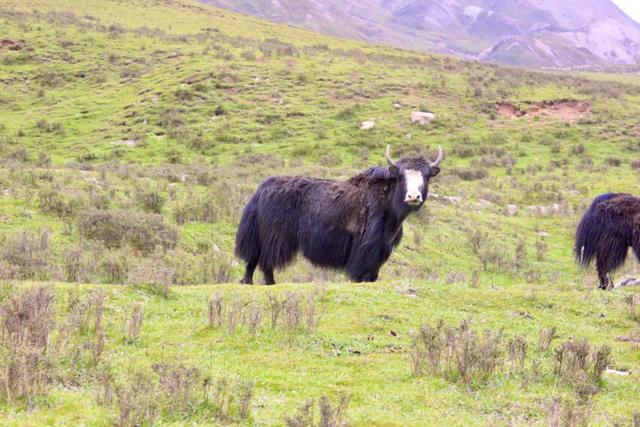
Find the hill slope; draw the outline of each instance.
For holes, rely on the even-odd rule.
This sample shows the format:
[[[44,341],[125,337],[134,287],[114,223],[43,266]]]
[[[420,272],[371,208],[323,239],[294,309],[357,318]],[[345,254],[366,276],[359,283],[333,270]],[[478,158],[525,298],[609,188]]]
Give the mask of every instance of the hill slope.
[[[640,128],[640,88],[631,76],[618,83],[605,75],[583,77],[511,69],[332,38],[187,1],[12,1],[0,5],[3,40],[0,55],[0,320],[0,364],[38,375],[5,377],[7,370],[0,371],[0,416],[4,424],[110,424],[131,415],[162,424],[223,423],[282,425],[306,399],[330,396],[333,408],[342,393],[353,396],[345,414],[356,426],[371,423],[407,425],[544,423],[547,416],[588,416],[598,423],[629,424],[638,398],[637,314],[631,312],[637,288],[598,293],[593,271],[579,272],[572,259],[572,230],[590,199],[603,191],[636,191]],[[353,285],[339,272],[318,270],[301,261],[276,275],[277,288],[236,287],[243,268],[233,256],[234,237],[241,210],[261,180],[275,174],[344,179],[373,165],[383,165],[385,144],[392,144],[394,156],[433,152],[442,144],[447,155],[422,212],[406,221],[403,241],[382,270],[380,284]],[[503,337],[491,339],[495,357],[466,375],[456,364],[441,363],[435,371],[412,372],[411,359],[425,353],[414,338],[423,323],[435,327],[439,318],[479,355],[485,330],[505,328]],[[590,373],[558,370],[553,354],[572,337],[611,347],[609,367],[635,373],[629,376]],[[22,303],[16,298],[32,285],[52,282],[55,303],[44,290]],[[555,325],[559,336],[546,350],[538,347],[539,333]],[[426,127],[410,122],[415,110],[433,111],[438,118]],[[375,120],[374,129],[361,130],[363,120]],[[619,275],[638,272],[631,261]],[[249,393],[250,415],[240,413]],[[218,291],[223,297],[221,318],[218,314]],[[272,329],[270,315],[282,307]],[[19,363],[37,360],[36,367]]]
[[[592,66],[608,64],[637,64],[640,47],[640,25],[627,16],[609,0],[590,0],[575,7],[574,3],[557,0],[522,0],[517,2],[488,0],[407,1],[361,0],[354,2],[279,1],[275,2],[255,1],[236,2],[223,0],[202,0],[212,4],[279,22],[287,23],[329,34],[401,47],[457,54],[465,57],[513,65],[559,67]]]

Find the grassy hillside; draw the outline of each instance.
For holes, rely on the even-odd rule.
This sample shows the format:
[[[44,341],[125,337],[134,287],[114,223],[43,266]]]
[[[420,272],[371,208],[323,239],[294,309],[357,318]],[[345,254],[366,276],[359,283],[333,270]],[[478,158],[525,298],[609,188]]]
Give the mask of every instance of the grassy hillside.
[[[571,254],[574,225],[593,196],[608,191],[637,192],[640,144],[640,87],[626,77],[558,75],[498,67],[338,40],[184,1],[4,1],[0,8],[3,39],[0,55],[0,274],[4,319],[24,307],[15,299],[34,282],[55,282],[56,309],[39,321],[50,325],[51,362],[38,365],[45,371],[25,393],[0,393],[0,413],[13,424],[135,424],[135,415],[122,419],[128,395],[152,396],[164,379],[178,377],[195,388],[203,378],[230,378],[231,386],[209,389],[193,410],[176,409],[160,398],[156,410],[134,405],[141,420],[172,424],[219,422],[278,425],[308,398],[351,396],[345,417],[355,424],[480,424],[544,424],[553,413],[565,420],[586,413],[595,424],[627,424],[638,408],[637,374],[578,382],[554,367],[556,350],[571,337],[611,346],[611,368],[640,370],[633,291],[594,292],[595,275],[575,268]],[[320,271],[301,261],[275,278],[284,284],[271,292],[299,300],[300,317],[305,318],[313,289],[321,319],[308,327],[289,322],[270,329],[267,288],[212,284],[238,282],[243,267],[233,258],[233,241],[241,210],[261,179],[278,173],[344,179],[369,166],[383,164],[385,144],[392,144],[395,157],[444,149],[447,155],[426,207],[405,224],[405,239],[381,272],[381,283],[355,286],[337,272]],[[472,383],[456,368],[440,374],[413,375],[409,360],[419,356],[418,327],[442,319],[452,328],[470,318],[473,331],[504,328],[498,367],[485,374],[474,371]],[[224,321],[207,326],[207,303],[217,291],[224,295]],[[529,344],[524,367],[516,372],[508,350],[520,335]],[[221,396],[247,394],[247,381],[253,381],[250,416]],[[413,125],[408,117],[413,110],[434,111],[438,119],[429,126]],[[538,349],[539,332],[556,325],[559,337],[546,351]],[[145,312],[139,336],[132,336],[128,322],[136,305]],[[95,289],[104,290],[104,321],[85,325],[97,313]],[[20,360],[5,339],[0,357]],[[140,371],[150,387],[132,390]],[[198,369],[198,374],[175,371],[178,363]],[[97,392],[110,383],[113,379],[111,400]],[[374,119],[375,129],[360,130],[362,121]],[[624,273],[637,273],[636,262],[629,262]],[[258,310],[264,319],[255,325]]]

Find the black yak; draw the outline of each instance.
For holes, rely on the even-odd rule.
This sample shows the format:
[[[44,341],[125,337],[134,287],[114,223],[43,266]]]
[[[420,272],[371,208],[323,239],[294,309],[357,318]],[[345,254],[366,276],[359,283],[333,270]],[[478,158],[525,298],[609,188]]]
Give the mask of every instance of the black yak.
[[[589,208],[583,216],[577,228],[574,251],[577,262],[583,267],[587,267],[595,257],[601,290],[605,290],[613,288],[613,283],[609,273],[621,266],[625,261],[629,247],[633,248],[636,256],[640,261],[640,199],[625,193],[608,193],[596,197]]]
[[[424,157],[405,158],[396,162],[392,160],[387,145],[386,156],[389,167],[373,167],[345,181],[338,181],[300,177],[271,177],[262,182],[244,210],[236,237],[235,254],[246,262],[246,271],[241,283],[252,284],[254,270],[258,265],[264,274],[266,285],[275,284],[273,269],[282,269],[291,263],[298,251],[314,265],[345,270],[351,280],[358,282],[372,282],[377,281],[379,270],[402,239],[402,223],[410,213],[418,211],[427,198],[429,180],[440,172],[439,165],[443,158],[442,147],[436,160],[431,161]]]

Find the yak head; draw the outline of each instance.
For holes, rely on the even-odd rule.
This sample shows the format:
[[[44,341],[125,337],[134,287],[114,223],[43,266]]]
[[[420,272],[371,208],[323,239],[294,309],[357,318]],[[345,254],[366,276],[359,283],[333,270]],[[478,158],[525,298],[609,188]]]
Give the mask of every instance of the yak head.
[[[407,212],[416,211],[423,205],[426,200],[428,192],[429,180],[440,172],[439,165],[443,159],[443,151],[441,146],[439,149],[439,153],[436,160],[432,161],[425,157],[416,157],[404,158],[396,162],[390,157],[390,146],[388,145],[386,151],[386,159],[390,166],[389,173],[394,177],[396,182],[395,191],[393,198],[394,207],[401,212]]]

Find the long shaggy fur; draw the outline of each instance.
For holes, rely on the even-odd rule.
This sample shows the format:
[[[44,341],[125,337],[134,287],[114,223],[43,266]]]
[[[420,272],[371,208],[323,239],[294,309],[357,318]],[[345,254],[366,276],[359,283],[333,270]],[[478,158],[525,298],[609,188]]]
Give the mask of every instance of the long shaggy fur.
[[[612,287],[612,282],[608,274],[621,266],[625,261],[629,247],[633,248],[637,258],[640,260],[640,199],[625,193],[608,193],[596,197],[589,208],[583,216],[577,228],[574,251],[577,263],[583,267],[588,267],[595,258],[600,282],[600,288],[605,289]]]
[[[264,272],[266,284],[274,284],[273,270],[285,268],[294,261],[296,254],[300,253],[315,265],[336,269],[344,269],[353,281],[376,281],[380,267],[389,257],[402,238],[402,223],[408,214],[420,208],[404,204],[401,172],[403,167],[419,168],[426,178],[423,190],[423,200],[427,200],[428,178],[437,174],[440,169],[430,167],[426,158],[400,160],[397,167],[379,167],[371,168],[346,181],[337,181],[296,177],[272,177],[263,181],[245,208],[241,219],[236,238],[236,255],[248,264],[243,283],[252,283],[254,269],[258,266]]]

